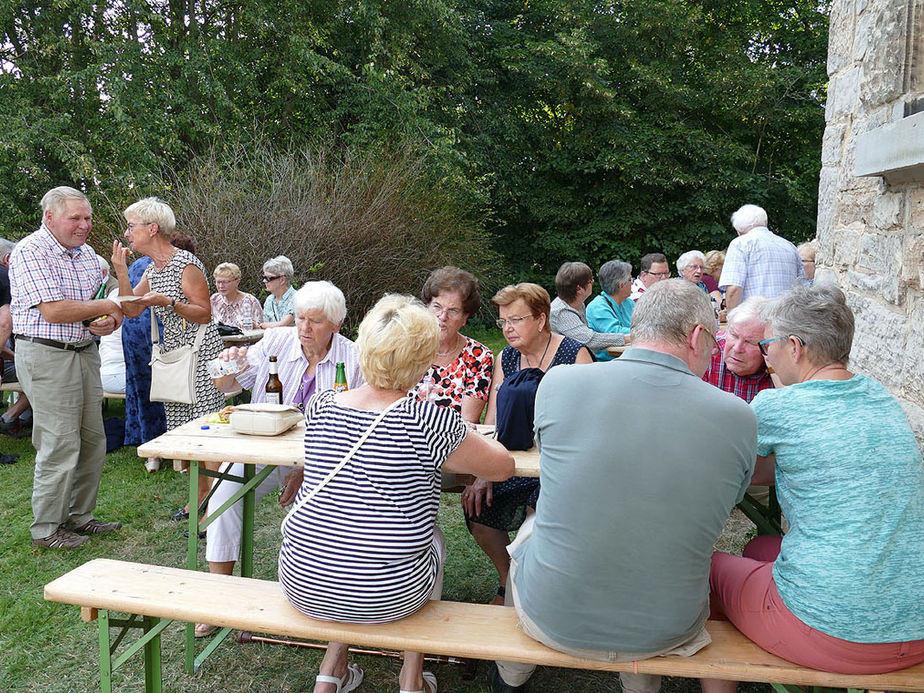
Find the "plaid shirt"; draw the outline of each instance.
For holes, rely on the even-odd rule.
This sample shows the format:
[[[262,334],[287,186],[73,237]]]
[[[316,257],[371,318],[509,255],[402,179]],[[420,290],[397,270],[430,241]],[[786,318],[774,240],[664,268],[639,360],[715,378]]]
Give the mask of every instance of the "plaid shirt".
[[[747,233],[732,240],[728,248],[726,259],[721,272],[721,288],[726,290],[730,286],[742,287],[742,300],[755,296],[775,298],[800,282],[805,281],[804,266],[796,248],[791,242],[773,233],[766,227],[756,227]]]
[[[774,387],[770,374],[765,367],[755,374],[748,376],[738,376],[727,369],[724,360],[725,337],[723,333],[717,339],[720,350],[712,359],[710,367],[704,376],[703,380],[750,403],[757,393],[762,390]]]
[[[94,337],[80,321],[68,323],[49,323],[42,317],[38,304],[63,300],[86,301],[92,300],[102,283],[102,274],[95,251],[86,244],[70,250],[61,245],[43,223],[39,229],[16,245],[10,257],[11,310],[13,333],[71,343],[85,342]]]

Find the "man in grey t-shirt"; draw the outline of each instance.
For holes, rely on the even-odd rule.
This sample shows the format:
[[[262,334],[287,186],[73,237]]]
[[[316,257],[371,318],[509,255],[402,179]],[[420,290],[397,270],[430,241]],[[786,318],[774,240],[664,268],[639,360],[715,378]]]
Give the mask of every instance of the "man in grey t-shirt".
[[[512,560],[506,600],[517,609],[524,632],[556,650],[594,659],[631,661],[666,654],[691,655],[711,641],[703,626],[708,614],[708,578],[713,547],[733,506],[744,496],[756,459],[756,419],[744,401],[701,380],[715,351],[714,312],[705,293],[685,280],[663,280],[649,289],[631,317],[633,346],[617,361],[552,369],[544,378],[536,396],[535,431],[541,455],[542,490],[536,513],[526,522],[509,550]],[[494,691],[520,691],[532,672],[532,666],[499,661],[493,676]],[[658,691],[661,677],[637,674],[622,674],[623,689],[634,693]]]

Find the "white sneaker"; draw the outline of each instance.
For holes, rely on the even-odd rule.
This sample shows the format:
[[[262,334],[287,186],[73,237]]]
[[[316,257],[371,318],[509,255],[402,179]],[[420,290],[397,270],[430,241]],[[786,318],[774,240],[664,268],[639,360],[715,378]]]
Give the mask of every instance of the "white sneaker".
[[[147,472],[153,473],[159,470],[161,466],[161,462],[160,458],[156,457],[151,457],[153,458],[148,458],[144,465]]]

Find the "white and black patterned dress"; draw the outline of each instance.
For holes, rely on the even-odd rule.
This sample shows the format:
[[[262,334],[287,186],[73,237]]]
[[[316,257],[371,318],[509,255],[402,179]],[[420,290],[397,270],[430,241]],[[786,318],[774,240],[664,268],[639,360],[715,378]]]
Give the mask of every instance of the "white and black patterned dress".
[[[196,405],[165,402],[167,429],[171,430],[200,416],[220,410],[224,405],[224,396],[214,385],[205,367],[208,361],[218,356],[223,347],[216,325],[210,322],[204,325],[190,322],[177,315],[170,307],[154,306],[153,310],[163,325],[163,349],[169,351],[184,345],[193,345],[199,328],[206,330],[198,355],[196,378]],[[187,302],[187,298],[182,290],[182,275],[186,265],[193,264],[206,276],[203,264],[190,252],[178,249],[164,268],[157,269],[152,262],[145,273],[151,290],[165,295],[178,301]]]
[[[461,418],[451,409],[406,397],[383,419],[341,471],[312,499],[296,511],[285,525],[277,572],[284,595],[296,609],[315,619],[342,622],[377,623],[396,620],[414,613],[428,601],[438,574],[440,560],[432,543],[440,493],[442,464],[464,439],[467,430]],[[336,466],[379,413],[339,405],[330,390],[316,394],[310,401],[306,411],[304,480],[296,504]]]

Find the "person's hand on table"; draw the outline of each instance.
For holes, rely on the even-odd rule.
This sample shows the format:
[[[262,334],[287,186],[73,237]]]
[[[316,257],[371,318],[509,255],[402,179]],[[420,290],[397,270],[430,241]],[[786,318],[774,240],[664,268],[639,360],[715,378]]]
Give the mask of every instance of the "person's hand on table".
[[[493,482],[478,477],[472,485],[466,486],[462,493],[461,499],[463,507],[468,515],[475,517],[480,516],[482,512],[482,507],[491,507],[493,499]]]
[[[302,465],[293,469],[286,474],[279,496],[279,504],[284,507],[291,504],[295,500],[298,490],[302,484],[304,471]]]

